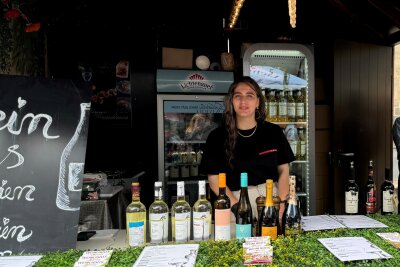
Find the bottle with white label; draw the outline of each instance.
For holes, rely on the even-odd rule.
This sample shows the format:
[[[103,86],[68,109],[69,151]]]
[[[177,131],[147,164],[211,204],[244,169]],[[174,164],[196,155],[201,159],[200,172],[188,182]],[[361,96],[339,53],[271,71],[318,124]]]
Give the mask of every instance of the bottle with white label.
[[[171,210],[172,232],[172,242],[180,242],[185,243],[190,240],[191,222],[191,208],[189,204],[185,199],[185,187],[183,181],[177,181],[177,200],[173,204]]]
[[[348,181],[345,186],[345,214],[349,215],[353,215],[358,213],[359,192],[359,188],[356,182],[355,181],[355,174],[354,163],[352,160],[350,163],[350,175]]]
[[[230,232],[230,215],[231,211],[230,200],[226,192],[226,173],[220,173],[218,178],[219,186],[219,193],[214,203],[215,219],[215,230],[214,228],[215,236],[214,240],[230,240],[231,233]]]
[[[127,206],[126,211],[126,219],[127,239],[129,246],[144,246],[146,243],[146,208],[144,204],[140,200],[140,186],[138,182],[134,182],[131,184],[132,198],[132,202]]]
[[[381,188],[381,199],[382,207],[381,214],[384,215],[393,214],[394,210],[394,203],[393,199],[394,193],[394,186],[391,179],[390,171],[391,170],[386,168],[385,171],[385,181],[382,183]]]
[[[194,203],[193,210],[193,237],[194,241],[198,241],[209,240],[211,236],[211,227],[212,207],[210,202],[206,198],[206,181],[202,180],[198,182],[199,187],[198,196],[198,200]]]
[[[168,221],[169,223],[168,205],[164,202],[163,197],[162,182],[157,180],[154,184],[154,199],[153,203],[149,206],[149,221],[150,243],[161,243],[168,242]]]

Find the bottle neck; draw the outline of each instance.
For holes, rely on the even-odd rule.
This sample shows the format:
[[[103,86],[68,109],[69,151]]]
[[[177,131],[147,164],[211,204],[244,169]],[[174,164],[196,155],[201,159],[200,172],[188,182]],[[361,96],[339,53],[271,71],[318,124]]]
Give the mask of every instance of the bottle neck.
[[[226,195],[226,187],[219,187],[219,195]]]
[[[266,191],[266,197],[265,206],[274,206],[272,192],[273,194],[273,187],[271,183],[270,186],[267,182]]]
[[[248,198],[248,188],[246,187],[242,187],[241,190],[240,194],[240,198]]]
[[[354,168],[351,168],[350,171],[349,182],[355,182],[355,172]]]
[[[198,199],[201,200],[202,200],[206,199],[206,195],[205,186],[201,185],[201,186],[199,185]]]
[[[184,186],[179,186],[178,184],[177,191],[177,199],[178,201],[185,200],[185,193]]]
[[[289,196],[288,203],[290,204],[297,205],[297,200],[295,181],[294,182],[290,182],[289,187]]]
[[[157,201],[163,200],[162,188],[158,187],[156,188],[155,189],[154,196],[154,200]]]
[[[133,188],[132,191],[132,200],[133,202],[137,202],[140,201],[140,194],[139,189]]]

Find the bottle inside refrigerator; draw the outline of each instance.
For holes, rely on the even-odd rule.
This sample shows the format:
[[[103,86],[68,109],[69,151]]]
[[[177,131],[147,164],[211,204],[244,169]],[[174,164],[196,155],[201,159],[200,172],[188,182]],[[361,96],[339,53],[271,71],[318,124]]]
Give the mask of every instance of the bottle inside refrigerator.
[[[173,70],[159,69],[157,73],[157,111],[158,133],[158,180],[163,182],[166,202],[170,206],[176,199],[176,185],[178,181],[185,181],[185,197],[192,207],[198,197],[198,180],[208,180],[207,174],[202,172],[201,165],[202,155],[207,138],[210,132],[222,124],[224,113],[224,98],[233,80],[233,72],[185,70]],[[210,191],[207,183],[205,191]]]
[[[299,198],[301,214],[306,215],[312,215],[316,213],[315,192],[315,155],[314,142],[315,138],[314,113],[314,55],[312,47],[300,44],[278,43],[257,43],[249,46],[246,50],[243,56],[243,75],[252,77],[260,86],[264,92],[267,115],[267,121],[274,123],[279,125],[287,138],[289,143],[296,158],[296,160],[290,164],[290,174],[296,176],[296,193]]]

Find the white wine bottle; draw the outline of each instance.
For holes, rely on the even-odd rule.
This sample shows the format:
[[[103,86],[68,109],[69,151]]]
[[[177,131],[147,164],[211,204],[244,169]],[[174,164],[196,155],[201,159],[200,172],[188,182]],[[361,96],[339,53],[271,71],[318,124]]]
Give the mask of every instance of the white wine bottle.
[[[172,242],[187,242],[190,240],[191,222],[191,217],[190,219],[191,212],[191,208],[189,204],[185,199],[185,187],[183,181],[177,181],[177,200],[173,204],[171,210],[172,232]]]
[[[278,232],[279,226],[279,219],[278,214],[274,205],[272,196],[273,192],[273,180],[271,179],[267,179],[266,182],[266,198],[265,205],[263,208],[260,218],[259,224],[259,228],[261,232],[258,234],[261,236],[269,236],[273,240],[277,239]]]
[[[238,203],[238,208],[236,214],[236,239],[243,239],[252,236],[253,228],[253,220],[252,209],[248,193],[248,177],[247,173],[241,173],[241,178],[240,182],[241,184],[241,188],[240,195]]]
[[[214,240],[230,240],[231,231],[230,230],[230,215],[231,211],[230,200],[226,193],[226,173],[220,173],[218,178],[219,180],[219,193],[214,203],[214,207],[215,229],[214,228],[215,236]]]
[[[132,202],[127,206],[126,211],[126,219],[127,239],[129,246],[142,246],[146,244],[146,208],[144,204],[140,200],[140,186],[138,182],[134,182],[131,184],[132,198]]]
[[[289,179],[289,196],[285,208],[282,219],[282,233],[286,236],[299,234],[301,231],[301,215],[300,210],[298,204],[298,198],[296,192],[296,176],[290,174]]]
[[[162,182],[157,180],[154,184],[154,199],[153,203],[149,206],[149,221],[150,243],[161,243],[168,242],[168,221],[169,223],[168,205],[164,202],[163,197]]]
[[[198,196],[198,200],[194,203],[193,210],[193,237],[194,241],[198,241],[209,240],[211,236],[211,227],[212,207],[210,202],[206,198],[206,182],[203,180],[198,182],[199,187]]]

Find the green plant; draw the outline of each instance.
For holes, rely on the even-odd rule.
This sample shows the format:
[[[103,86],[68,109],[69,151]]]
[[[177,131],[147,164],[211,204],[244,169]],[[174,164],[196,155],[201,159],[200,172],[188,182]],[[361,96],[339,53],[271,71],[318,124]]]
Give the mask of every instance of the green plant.
[[[389,228],[353,229],[339,229],[327,231],[316,231],[303,233],[296,237],[288,237],[280,236],[273,243],[273,262],[269,267],[282,266],[318,266],[322,267],[331,266],[341,266],[345,267],[354,266],[391,266],[396,267],[400,266],[400,252],[394,247],[375,233],[379,232],[400,232],[400,216],[396,215],[387,216],[375,215],[371,215],[371,217],[380,221],[387,225]],[[360,236],[364,237],[394,257],[392,259],[384,260],[369,260],[349,262],[345,263],[341,262],[322,245],[318,240],[319,238],[334,237],[342,237],[345,236]],[[196,267],[205,267],[213,266],[218,267],[229,266],[242,266],[242,242],[237,240],[229,241],[201,241],[196,261]],[[83,251],[75,250],[69,250],[65,252],[53,252],[45,254],[37,263],[35,267],[47,267],[49,266],[72,267],[77,259],[82,255]],[[125,249],[115,249],[108,265],[110,267],[115,267],[132,266],[142,251],[144,247],[136,247]]]
[[[0,49],[0,72],[9,74],[13,66],[19,75],[31,75],[36,76],[42,74],[43,68],[41,63],[44,57],[43,46],[43,42],[39,30],[41,26],[40,22],[31,23],[27,15],[31,6],[27,6],[25,2],[23,6],[18,0],[1,0],[1,5],[4,14],[1,14],[0,23],[0,32],[1,36]]]

